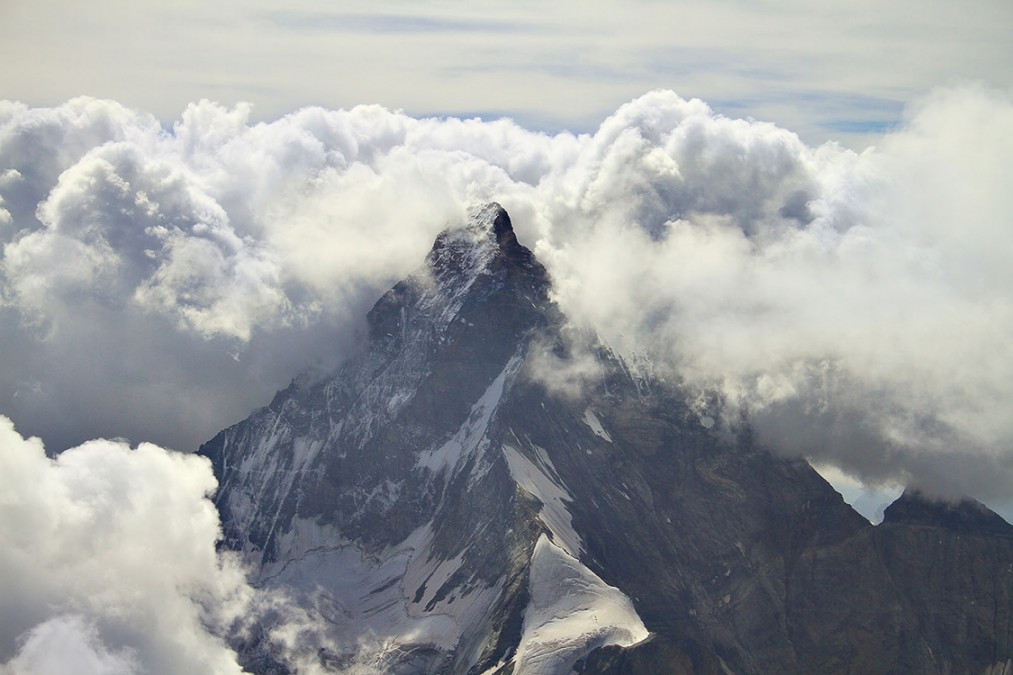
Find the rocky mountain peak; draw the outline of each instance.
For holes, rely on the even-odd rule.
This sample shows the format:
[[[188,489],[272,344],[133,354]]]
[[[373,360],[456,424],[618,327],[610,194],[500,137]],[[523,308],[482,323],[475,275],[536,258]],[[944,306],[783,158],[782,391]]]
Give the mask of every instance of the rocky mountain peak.
[[[469,213],[470,221],[486,228],[492,235],[500,250],[507,252],[511,251],[520,246],[515,235],[510,217],[505,209],[499,203],[491,202],[474,208]]]
[[[938,527],[957,532],[1013,536],[1013,527],[997,514],[976,500],[966,499],[956,502],[933,499],[920,492],[913,490],[906,490],[898,499],[885,510],[883,524],[904,524],[922,526]]]
[[[490,202],[483,204],[475,205],[468,210],[468,220],[466,227],[477,232],[492,234],[497,242],[501,242],[504,237],[508,237],[513,234],[513,227],[509,216],[505,209],[497,202]]]
[[[281,392],[273,404],[217,435],[200,449],[214,464],[225,542],[253,567],[257,582],[296,597],[326,639],[312,655],[324,671],[362,664],[391,673],[684,673],[1008,672],[1013,662],[1013,528],[978,504],[940,505],[910,493],[888,509],[883,527],[874,527],[852,510],[806,462],[769,452],[747,436],[729,438],[702,424],[686,391],[635,370],[604,343],[589,346],[590,378],[563,395],[546,384],[564,358],[546,360],[546,348],[564,344],[564,319],[550,299],[548,274],[516,237],[505,209],[493,202],[471,210],[466,222],[440,233],[421,268],[389,290],[370,311],[368,349],[325,380]],[[249,673],[285,673],[267,619],[259,636],[237,647]]]
[[[480,272],[509,267],[520,267],[544,275],[544,270],[536,263],[530,251],[518,243],[509,215],[499,203],[491,202],[470,208],[466,221],[462,226],[448,228],[439,234],[427,258],[427,264],[438,282],[447,282],[451,277],[466,282]]]
[[[548,306],[549,279],[545,268],[536,261],[531,251],[518,242],[508,214],[499,203],[492,202],[471,208],[464,223],[444,229],[437,237],[423,264],[416,272],[397,284],[378,301],[367,317],[372,336],[382,342],[385,336],[404,335],[405,317],[428,318],[415,326],[425,334],[440,334],[451,327],[510,323],[531,324],[534,315],[543,312]],[[486,318],[478,322],[479,315]]]

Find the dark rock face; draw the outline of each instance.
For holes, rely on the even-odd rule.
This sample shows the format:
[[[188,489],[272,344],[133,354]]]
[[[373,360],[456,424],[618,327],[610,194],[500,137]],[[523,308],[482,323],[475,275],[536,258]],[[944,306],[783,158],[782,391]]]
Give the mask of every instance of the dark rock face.
[[[644,364],[630,364],[601,344],[592,344],[594,371],[581,388],[559,394],[546,367],[565,368],[573,361],[543,267],[518,243],[505,210],[491,204],[475,212],[466,227],[441,234],[419,272],[392,288],[369,313],[369,351],[323,382],[295,383],[244,422],[222,432],[203,447],[221,483],[217,498],[229,546],[242,551],[260,570],[259,583],[292,588],[330,624],[337,648],[320,651],[320,664],[347,664],[361,658],[365,634],[396,648],[374,650],[371,663],[391,672],[648,673],[1003,672],[1013,658],[1013,528],[979,504],[945,507],[905,494],[876,528],[854,512],[806,462],[773,456],[744,433],[734,439],[714,432],[710,421],[677,385],[658,380]],[[248,649],[248,669],[267,673],[270,659],[253,645]]]
[[[884,511],[884,524],[934,527],[949,530],[953,532],[977,535],[991,534],[1008,537],[1013,536],[1013,527],[997,514],[975,500],[965,499],[957,503],[929,499],[915,491],[906,491]]]

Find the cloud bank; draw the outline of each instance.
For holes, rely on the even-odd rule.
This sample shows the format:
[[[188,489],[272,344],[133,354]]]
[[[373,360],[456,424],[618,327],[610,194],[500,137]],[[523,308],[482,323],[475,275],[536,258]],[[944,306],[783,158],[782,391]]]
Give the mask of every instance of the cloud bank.
[[[112,674],[209,672],[240,673],[233,651],[204,627],[221,624],[247,588],[240,568],[216,555],[214,546],[219,532],[218,515],[206,496],[216,485],[208,463],[197,456],[171,453],[146,443],[135,449],[114,441],[92,441],[49,460],[39,439],[22,439],[8,419],[0,417],[0,576],[0,671],[6,675],[71,672]]]
[[[507,120],[416,119],[371,105],[344,110],[304,109],[270,123],[250,124],[248,108],[196,103],[170,128],[113,102],[79,98],[52,109],[0,103],[0,234],[2,238],[0,410],[57,449],[94,436],[125,436],[188,449],[266,400],[295,373],[316,363],[330,364],[355,352],[365,308],[389,285],[418,264],[438,230],[461,219],[470,202],[496,199],[510,211],[521,241],[534,249],[552,273],[557,300],[574,323],[593,328],[624,352],[649,354],[657,366],[691,386],[716,392],[729,420],[745,411],[766,440],[870,482],[901,482],[939,493],[1004,499],[1013,489],[1013,349],[1008,337],[1013,329],[1013,200],[1006,185],[1013,169],[1013,106],[1007,93],[968,86],[937,91],[909,110],[905,122],[875,150],[859,154],[829,144],[813,148],[773,124],[717,116],[705,103],[657,90],[624,105],[589,135],[532,133]]]
[[[242,673],[234,648],[237,644],[254,645],[259,655],[305,674],[325,672],[320,655],[357,651],[349,672],[379,672],[374,660],[383,657],[382,644],[338,645],[325,634],[328,623],[311,608],[302,607],[281,591],[251,587],[235,553],[215,551],[221,532],[217,513],[208,496],[217,487],[209,461],[193,454],[182,454],[145,443],[133,449],[121,441],[94,440],[49,459],[39,438],[23,438],[6,417],[0,416],[0,595],[0,675],[140,675],[147,672],[171,675]]]

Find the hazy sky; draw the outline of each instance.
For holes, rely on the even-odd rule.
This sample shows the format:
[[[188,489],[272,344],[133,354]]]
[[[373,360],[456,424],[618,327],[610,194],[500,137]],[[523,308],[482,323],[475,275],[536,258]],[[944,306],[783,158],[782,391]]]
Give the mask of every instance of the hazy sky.
[[[98,0],[4,0],[0,5],[0,97],[37,105],[57,104],[79,94],[110,98],[168,121],[175,120],[188,103],[204,98],[230,105],[243,100],[254,104],[253,118],[265,121],[309,104],[335,108],[373,102],[414,115],[510,116],[528,129],[590,131],[622,103],[656,87],[705,100],[720,114],[770,121],[794,131],[810,144],[835,138],[859,150],[899,121],[903,106],[934,87],[978,80],[999,88],[1013,87],[1012,4],[1006,0],[906,0],[758,1],[562,0],[555,2],[367,1],[171,0]]]

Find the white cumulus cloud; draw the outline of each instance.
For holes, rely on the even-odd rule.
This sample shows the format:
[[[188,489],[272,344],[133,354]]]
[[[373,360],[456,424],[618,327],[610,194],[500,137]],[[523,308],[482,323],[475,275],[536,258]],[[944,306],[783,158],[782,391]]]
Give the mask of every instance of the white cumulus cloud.
[[[219,533],[218,515],[207,496],[217,486],[205,458],[170,452],[146,443],[132,449],[122,442],[94,441],[66,451],[54,459],[47,457],[38,438],[22,439],[8,419],[0,417],[0,594],[0,660],[11,673],[76,672],[101,673],[162,672],[166,673],[241,672],[233,653],[220,638],[208,632],[206,626],[226,626],[229,611],[248,591],[240,568],[214,552]]]
[[[832,144],[810,148],[791,132],[766,123],[717,116],[705,103],[657,90],[625,104],[589,135],[532,133],[507,120],[416,119],[372,105],[345,110],[304,109],[269,123],[250,123],[248,108],[195,102],[170,129],[112,102],[80,98],[50,109],[0,104],[0,232],[4,245],[0,268],[0,410],[59,448],[96,436],[125,436],[189,448],[269,399],[290,377],[315,363],[333,363],[354,353],[366,308],[390,285],[418,264],[440,228],[459,221],[470,202],[495,199],[509,209],[519,235],[550,269],[557,301],[575,324],[591,327],[622,351],[651,354],[657,367],[718,395],[727,411],[746,411],[764,439],[870,482],[917,484],[935,492],[1001,499],[1013,486],[1013,426],[1006,413],[1013,398],[1013,306],[1013,204],[1006,184],[1013,168],[1013,104],[1004,92],[969,86],[933,92],[875,149],[858,154]]]
[[[5,416],[0,420],[0,675],[62,675],[69,672],[90,675],[241,673],[234,646],[255,643],[259,655],[305,673],[323,672],[319,652],[339,653],[351,647],[336,645],[326,634],[327,623],[312,609],[299,608],[284,592],[251,587],[236,554],[215,550],[221,536],[219,516],[209,497],[217,485],[207,458],[167,450],[145,442],[133,449],[123,441],[93,440],[49,458],[39,438],[23,438]]]

